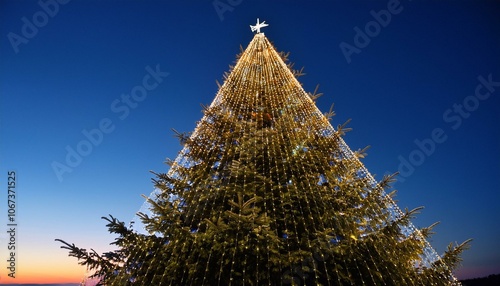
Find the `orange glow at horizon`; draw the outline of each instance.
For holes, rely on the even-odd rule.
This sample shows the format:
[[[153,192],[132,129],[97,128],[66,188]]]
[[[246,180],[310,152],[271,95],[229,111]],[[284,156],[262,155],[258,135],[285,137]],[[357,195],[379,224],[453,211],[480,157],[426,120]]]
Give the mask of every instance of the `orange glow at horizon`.
[[[55,275],[51,273],[27,273],[29,274],[19,276],[15,278],[7,277],[4,276],[0,278],[0,285],[4,285],[6,284],[10,285],[15,284],[23,284],[27,283],[32,284],[53,284],[70,283],[74,283],[76,284],[81,283],[84,278],[81,274],[76,277],[71,276],[67,274]]]
[[[77,259],[69,256],[66,250],[60,249],[60,245],[56,243],[52,237],[64,236],[68,236],[71,241],[81,244],[82,236],[77,239],[68,235],[48,233],[41,229],[34,229],[41,235],[21,237],[18,244],[15,268],[15,278],[8,277],[9,271],[6,259],[9,255],[5,250],[0,248],[0,285],[11,285],[27,283],[32,284],[50,284],[71,283],[80,284],[86,277],[89,274],[85,266],[79,265]],[[104,243],[96,242],[95,250],[100,253],[110,250]]]
[[[86,275],[86,268],[77,264],[73,260],[71,264],[65,259],[62,261],[55,261],[47,259],[43,263],[40,258],[36,259],[23,263],[18,266],[14,278],[8,276],[9,272],[6,268],[2,269],[0,275],[0,285],[10,284],[8,285],[26,283],[44,283],[48,284],[65,283],[81,283]]]

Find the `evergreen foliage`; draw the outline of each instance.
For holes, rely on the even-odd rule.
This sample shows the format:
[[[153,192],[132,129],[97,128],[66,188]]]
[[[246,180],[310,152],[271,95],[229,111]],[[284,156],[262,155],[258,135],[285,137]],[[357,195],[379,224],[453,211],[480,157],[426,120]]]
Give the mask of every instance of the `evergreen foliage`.
[[[437,257],[426,239],[431,232],[430,228],[416,229],[410,221],[419,209],[403,212],[393,203],[390,183],[395,179],[389,175],[377,183],[360,162],[366,151],[352,152],[341,137],[348,130],[343,124],[334,130],[328,120],[334,115],[332,109],[323,116],[312,101],[321,94],[307,94],[295,78],[304,72],[286,64],[263,34],[257,34],[228,74],[213,103],[204,109],[204,116],[191,135],[175,132],[183,147],[176,160],[168,162],[172,166],[168,173],[155,174],[154,185],[160,192],[156,198],[149,199],[151,214],[139,213],[148,235],[136,232],[112,216],[106,218],[108,230],[118,236],[114,242],[118,250],[100,255],[60,240],[73,256],[95,273],[104,285],[459,285],[451,271],[460,263],[460,251],[468,247],[468,242],[448,249],[442,258]]]

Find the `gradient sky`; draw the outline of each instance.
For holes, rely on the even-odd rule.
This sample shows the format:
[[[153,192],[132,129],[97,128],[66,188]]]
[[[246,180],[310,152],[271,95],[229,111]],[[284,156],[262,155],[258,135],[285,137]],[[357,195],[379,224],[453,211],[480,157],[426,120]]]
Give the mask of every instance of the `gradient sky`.
[[[112,249],[108,244],[113,240],[100,217],[111,214],[128,223],[145,202],[141,195],[153,191],[150,171],[166,172],[165,158],[174,158],[181,148],[170,129],[191,132],[202,115],[199,103],[210,104],[217,91],[215,80],[222,82],[222,75],[234,61],[240,45],[246,47],[253,35],[249,28],[259,18],[271,25],[262,30],[279,51],[287,51],[296,68],[304,66],[306,75],[299,78],[307,92],[319,85],[323,95],[316,103],[325,113],[334,102],[337,115],[332,121],[335,126],[351,118],[352,131],[344,138],[353,150],[372,145],[364,164],[379,180],[383,174],[401,171],[400,181],[396,183],[398,205],[403,208],[426,207],[413,223],[421,228],[440,220],[430,241],[440,255],[449,243],[473,238],[472,248],[463,254],[463,266],[456,272],[459,279],[500,273],[499,174],[500,170],[500,3],[493,1],[277,1],[270,3],[246,0],[220,1],[43,1],[0,1],[0,201],[6,201],[8,169],[18,173],[18,266],[15,280],[6,277],[7,239],[6,227],[7,209],[5,203],[0,204],[0,283],[31,283],[80,282],[86,271],[53,239],[60,238],[84,248],[100,251]],[[128,101],[122,97],[147,85],[149,89],[140,101]],[[90,146],[84,134],[98,128],[107,132]],[[76,148],[88,152],[79,161],[67,161],[68,150]],[[53,167],[55,163],[68,166],[58,177]],[[356,50],[347,56],[340,46]],[[374,24],[378,14],[383,24]],[[369,36],[360,36],[368,27]],[[39,3],[48,2],[47,11]]]

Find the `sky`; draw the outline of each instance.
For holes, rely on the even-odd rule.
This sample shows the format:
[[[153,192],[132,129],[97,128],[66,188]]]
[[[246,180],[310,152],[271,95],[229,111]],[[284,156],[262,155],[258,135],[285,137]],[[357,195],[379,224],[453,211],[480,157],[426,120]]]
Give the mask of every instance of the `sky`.
[[[202,116],[200,104],[210,104],[217,91],[217,85],[242,47],[246,47],[253,37],[249,27],[258,18],[270,25],[262,30],[278,51],[288,52],[297,69],[303,67],[306,75],[298,78],[306,91],[313,91],[317,84],[324,95],[316,101],[320,110],[327,112],[331,104],[335,103],[334,127],[352,118],[345,141],[354,150],[370,145],[364,164],[376,178],[399,171],[396,202],[402,208],[426,207],[413,222],[419,228],[440,221],[429,241],[441,255],[449,244],[473,238],[472,247],[463,254],[463,264],[455,273],[461,279],[500,273],[499,175],[500,169],[500,3],[495,1],[261,1],[239,0],[181,1],[95,1],[65,0],[17,1],[5,0],[0,2],[0,202],[8,201],[8,172],[15,171],[15,278],[9,277],[10,242],[9,209],[5,202],[0,205],[0,284],[33,283],[77,283],[85,277],[87,271],[54,240],[58,238],[100,252],[113,249],[109,244],[115,238],[109,234],[101,217],[110,214],[128,223],[145,202],[141,194],[148,195],[153,189],[150,171],[167,172],[166,158],[174,159],[181,148],[171,129],[190,132]]]

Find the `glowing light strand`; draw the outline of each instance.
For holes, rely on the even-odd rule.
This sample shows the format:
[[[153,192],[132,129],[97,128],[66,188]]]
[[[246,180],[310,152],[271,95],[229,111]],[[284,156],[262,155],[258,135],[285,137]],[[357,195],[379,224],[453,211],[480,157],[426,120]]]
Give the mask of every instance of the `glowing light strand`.
[[[218,126],[214,120],[214,112],[227,112],[230,120],[240,119],[252,113],[256,113],[255,122],[263,120],[267,108],[271,118],[271,126],[266,127],[272,130],[280,117],[296,118],[280,126],[289,133],[286,138],[284,133],[274,136],[280,136],[280,141],[270,140],[262,134],[261,138],[254,137],[254,145],[259,145],[258,139],[267,143],[266,158],[276,157],[288,162],[296,160],[293,156],[299,154],[316,157],[305,161],[321,161],[317,154],[309,155],[307,147],[299,145],[302,138],[292,131],[296,128],[300,129],[307,128],[312,132],[311,136],[318,136],[335,147],[328,156],[336,156],[338,151],[340,168],[349,169],[348,165],[354,165],[358,170],[354,180],[366,180],[368,185],[372,186],[374,191],[380,192],[382,198],[375,200],[376,206],[367,201],[365,195],[360,195],[359,200],[366,202],[375,214],[379,208],[388,211],[393,221],[401,218],[404,214],[390,197],[379,187],[377,182],[325,118],[265,37],[260,32],[260,28],[255,28],[257,33],[224,82],[201,120],[190,137],[190,141],[210,142],[218,146],[225,146],[229,142],[222,142],[210,134],[214,129],[224,131],[230,129],[228,123]],[[287,221],[283,221],[284,232],[299,232],[298,225],[309,236],[327,227],[323,221],[314,222],[312,210],[327,210],[328,205],[316,200],[315,196],[304,195],[304,206],[300,205],[296,210],[300,215],[300,221],[292,215],[289,226]],[[181,170],[191,168],[199,163],[192,160],[192,156],[208,158],[218,155],[212,149],[194,145],[185,145],[179,153],[167,174],[168,177],[179,180],[186,180]],[[286,186],[277,186],[279,197],[291,201],[295,197],[301,197],[303,191],[314,188],[310,180],[303,181],[288,172],[282,163],[275,166],[270,165],[270,160],[261,161],[267,171],[277,167],[280,172],[276,172],[278,182],[283,181],[279,174],[286,174],[284,179],[290,176],[291,180]],[[428,267],[440,258],[417,228],[410,223],[402,226],[402,232],[407,238],[413,235],[425,245],[424,252],[421,256],[421,263]],[[209,211],[211,204],[216,203],[216,196],[227,197],[228,193],[224,185],[216,183],[216,187],[208,192],[213,194],[213,199],[203,199],[194,193],[186,196],[193,204],[197,204],[198,208],[195,213]],[[278,197],[274,197],[264,205],[264,211],[285,216],[289,215],[285,209],[277,210],[278,206],[273,203]],[[283,238],[290,266],[294,263],[290,255],[293,240],[295,245],[301,245],[296,236]],[[286,144],[288,139],[297,142],[298,149],[294,153],[281,150],[279,145]],[[239,181],[243,175],[243,189],[247,191],[248,185],[253,182],[247,179],[247,172],[235,176],[234,180]],[[198,243],[196,235],[191,245],[186,242],[178,246],[180,252],[188,251],[192,245],[196,246]],[[378,272],[373,254],[380,255],[385,249],[378,249],[375,253],[368,252],[368,257]],[[362,277],[363,284],[375,284],[375,278],[370,270],[370,277]],[[208,273],[214,252],[211,249],[205,267],[205,276]],[[237,233],[234,243],[249,243],[249,236],[240,238]],[[262,257],[257,254],[258,261],[263,263],[271,258],[268,247],[266,256]],[[297,160],[300,173],[307,173],[307,165]],[[231,256],[231,268],[235,267],[237,258],[235,249]],[[367,261],[356,261],[355,265],[359,269],[362,264],[371,269]],[[160,190],[156,189],[149,196],[153,200],[160,195]],[[255,131],[247,125],[246,129],[234,132],[246,133]],[[236,232],[239,233],[242,221],[238,219]],[[370,234],[365,230],[357,230],[365,237]],[[305,243],[309,249],[313,248],[310,240]],[[187,256],[199,263],[199,257]],[[340,274],[336,268],[337,280],[340,284]],[[192,186],[201,182],[184,182]],[[223,247],[221,260],[227,252]],[[246,264],[249,257],[245,256],[242,262]],[[188,277],[185,268],[181,276]],[[313,272],[317,273],[316,264],[313,264]],[[239,136],[234,135],[229,137],[231,141]],[[141,211],[150,204],[145,202]],[[218,265],[222,273],[223,262]],[[215,219],[222,219],[222,212]],[[232,206],[229,211],[238,212]],[[202,227],[199,222],[194,229]],[[233,281],[232,270],[229,279]],[[327,277],[328,283],[335,284]],[[253,153],[254,158],[261,154]],[[301,279],[307,280],[303,273]],[[307,225],[306,221],[310,221],[312,225]],[[327,266],[323,259],[323,268]],[[185,281],[188,285],[194,281]],[[315,259],[311,252],[310,259]],[[265,276],[271,278],[269,272]],[[224,159],[224,153],[220,159]],[[258,271],[257,280],[260,275]],[[196,217],[191,218],[196,221]]]

